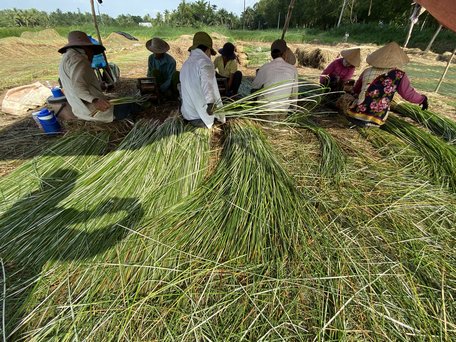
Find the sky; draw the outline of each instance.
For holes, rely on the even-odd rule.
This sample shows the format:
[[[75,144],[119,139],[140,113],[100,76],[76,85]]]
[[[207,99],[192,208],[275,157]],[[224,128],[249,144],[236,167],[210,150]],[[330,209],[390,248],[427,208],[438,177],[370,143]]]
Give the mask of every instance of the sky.
[[[154,17],[157,12],[164,12],[166,9],[170,11],[176,9],[178,5],[182,0],[115,0],[103,0],[103,2],[99,7],[100,12],[115,17],[121,14],[127,14],[143,16],[148,13]],[[35,8],[42,11],[51,12],[59,9],[65,12],[68,11],[77,12],[79,8],[81,12],[90,12],[90,0],[85,0],[0,0],[0,9],[10,9],[14,8],[21,9],[26,9]],[[223,8],[238,15],[242,13],[245,1],[245,7],[252,6],[258,1],[256,0],[206,0],[212,5],[217,5],[217,8]],[[191,0],[186,0],[186,2],[195,2]],[[96,7],[98,2],[95,0]]]

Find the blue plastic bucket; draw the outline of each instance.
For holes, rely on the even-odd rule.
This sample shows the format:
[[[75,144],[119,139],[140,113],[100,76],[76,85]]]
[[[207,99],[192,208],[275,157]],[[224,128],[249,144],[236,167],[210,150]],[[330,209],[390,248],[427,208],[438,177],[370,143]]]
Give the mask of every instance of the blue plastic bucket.
[[[38,127],[42,130],[42,127],[40,122],[38,118],[38,114],[41,112],[39,111],[35,112],[33,112],[32,115],[32,117]]]
[[[61,127],[54,114],[53,111],[49,111],[47,108],[42,110],[38,113],[37,117],[44,131],[47,135],[53,135],[60,134],[61,132]]]
[[[59,87],[53,87],[51,90],[53,97],[56,98],[63,97],[64,95],[62,91]]]

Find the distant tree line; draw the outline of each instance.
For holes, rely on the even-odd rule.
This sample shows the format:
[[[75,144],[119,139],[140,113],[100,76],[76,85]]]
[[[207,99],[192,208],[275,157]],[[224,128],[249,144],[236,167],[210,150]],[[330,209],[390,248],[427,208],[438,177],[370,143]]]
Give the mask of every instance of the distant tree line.
[[[153,17],[148,14],[144,16],[122,15],[113,18],[105,14],[99,15],[99,20],[103,25],[122,26],[131,26],[136,25],[140,22],[149,22],[156,26],[176,26],[193,27],[217,25],[233,29],[241,28],[252,29],[258,29],[282,27],[287,13],[290,0],[261,0],[249,7],[239,16],[215,5],[211,5],[209,1],[200,0],[193,2],[182,0],[176,9],[171,11],[166,10],[162,13],[158,13]],[[371,22],[383,24],[390,24],[407,25],[411,10],[411,0],[296,0],[290,27],[327,29],[335,26],[341,13],[342,3],[346,4],[341,18],[343,23],[366,23]],[[17,26],[32,27],[38,26],[45,27],[80,25],[87,24],[92,22],[91,14],[87,12],[64,12],[58,9],[50,13],[33,9],[22,10],[18,9],[0,10],[0,26],[5,27]],[[428,23],[435,25],[435,21],[429,16]],[[108,1],[105,6],[110,6]]]

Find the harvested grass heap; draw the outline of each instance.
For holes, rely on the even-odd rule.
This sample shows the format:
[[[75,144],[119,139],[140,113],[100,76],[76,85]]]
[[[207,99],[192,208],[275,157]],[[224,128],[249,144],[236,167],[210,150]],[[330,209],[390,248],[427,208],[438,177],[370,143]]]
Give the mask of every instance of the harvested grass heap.
[[[201,188],[196,191],[187,200],[166,214],[160,226],[160,238],[163,243],[174,246],[178,249],[208,259],[228,260],[238,258],[261,263],[282,258],[292,258],[297,252],[297,248],[305,242],[306,233],[305,228],[309,222],[316,222],[310,205],[305,211],[300,204],[306,202],[304,196],[297,190],[294,182],[279,163],[258,127],[248,122],[232,121],[229,126],[220,162],[214,173]]]
[[[57,170],[61,169],[74,170],[78,172],[84,170],[98,159],[100,154],[104,153],[107,147],[108,137],[107,133],[101,132],[95,135],[87,133],[80,133],[62,138],[52,146],[40,155],[23,164],[10,174],[4,177],[0,178],[0,215],[4,212],[16,202],[22,198],[29,196],[32,192],[40,189],[40,185],[43,176]]]
[[[138,262],[144,262],[150,258],[138,236],[128,236],[132,228],[137,229],[142,220],[149,220],[193,191],[202,181],[206,173],[209,161],[210,131],[186,127],[180,118],[170,118],[161,125],[139,122],[117,150],[106,156],[81,176],[78,182],[65,190],[67,196],[57,207],[41,204],[37,210],[38,214],[28,221],[17,225],[5,217],[7,227],[0,238],[8,236],[8,244],[0,247],[0,252],[8,263],[15,266],[11,271],[22,275],[27,268],[31,274],[25,273],[22,280],[14,281],[10,291],[15,292],[17,298],[9,300],[9,309],[7,313],[9,318],[8,331],[10,336],[19,337],[30,318],[42,315],[53,320],[37,331],[32,329],[37,338],[46,336],[47,331],[63,324],[62,317],[66,317],[66,309],[51,312],[35,308],[36,301],[45,298],[46,304],[58,303],[62,298],[60,290],[66,287],[69,273],[88,275],[80,278],[77,283],[87,289],[92,289],[97,280],[104,285],[113,284],[116,290],[124,275],[118,273],[118,269],[95,264],[86,267],[82,260],[88,259],[113,262],[121,258],[127,263],[132,258],[137,258]],[[34,300],[26,301],[18,311],[21,298],[26,297],[28,290],[23,285],[35,280],[37,270],[41,270],[48,260],[48,275],[52,280],[41,282],[34,290]],[[98,296],[105,295],[111,299],[114,289],[109,288],[107,292],[96,290]],[[81,296],[80,301],[90,303],[87,297]],[[136,279],[137,273],[131,273],[132,279]],[[40,324],[41,318],[34,323]],[[84,321],[84,317],[77,316]]]
[[[395,116],[391,115],[382,127],[386,131],[398,137],[409,144],[425,158],[431,175],[435,182],[447,187],[454,192],[456,191],[456,150],[454,146],[448,144],[440,138],[433,135]]]
[[[452,144],[456,144],[456,122],[450,119],[441,116],[428,110],[423,110],[418,106],[412,104],[404,103],[399,103],[393,107],[393,110],[404,116],[410,117],[411,118],[422,125],[428,129],[436,135],[441,137]]]
[[[326,66],[328,64],[338,57],[339,53],[333,50],[316,48],[317,49],[305,48],[296,48],[295,55],[297,56],[298,64],[305,67],[310,67],[323,70]]]

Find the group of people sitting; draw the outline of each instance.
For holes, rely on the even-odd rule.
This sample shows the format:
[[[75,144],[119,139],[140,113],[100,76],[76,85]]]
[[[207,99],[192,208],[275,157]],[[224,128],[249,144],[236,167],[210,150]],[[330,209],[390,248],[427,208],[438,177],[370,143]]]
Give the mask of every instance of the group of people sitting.
[[[337,100],[336,106],[343,111],[349,121],[358,126],[367,127],[372,126],[377,127],[383,125],[387,119],[391,102],[396,92],[404,99],[412,103],[421,105],[423,110],[428,109],[428,100],[426,96],[419,93],[411,86],[410,81],[405,72],[401,68],[410,61],[408,56],[397,43],[391,42],[368,55],[366,61],[369,66],[361,74],[355,84],[352,78],[356,67],[361,66],[360,48],[348,49],[341,51],[341,57],[330,63],[322,73],[319,82],[334,92],[341,91],[345,93]]]
[[[238,60],[235,46],[231,43],[227,43],[218,51],[220,55],[212,62],[211,57],[218,54],[214,49],[212,39],[206,32],[197,32],[194,36],[188,59],[184,62],[180,73],[176,69],[176,61],[168,52],[171,46],[158,36],[146,42],[146,48],[153,53],[148,58],[147,76],[155,79],[159,87],[160,94],[165,97],[181,97],[180,110],[184,119],[194,126],[210,128],[214,123],[215,118],[224,123],[224,117],[214,115],[214,110],[223,104],[217,79],[225,80],[227,97],[237,96],[243,75],[238,69]],[[413,89],[407,76],[400,68],[409,61],[405,52],[395,43],[390,43],[369,55],[365,61],[371,66],[363,71],[354,86],[352,78],[356,67],[361,64],[360,49],[348,49],[341,52],[342,57],[332,62],[323,72],[319,81],[333,91],[345,92],[337,102],[350,121],[359,126],[380,126],[386,121],[390,104],[396,91],[406,100],[422,105],[423,109],[427,108],[427,98]],[[83,120],[109,122],[133,116],[141,109],[135,104],[111,105],[102,91],[100,84],[91,66],[93,56],[102,52],[106,49],[101,45],[94,44],[84,32],[74,31],[69,33],[67,44],[58,51],[63,54],[59,69],[59,76],[67,99],[76,117]],[[259,68],[252,84],[252,92],[279,84],[289,84],[272,91],[259,94],[263,103],[277,109],[286,110],[289,105],[289,101],[276,101],[277,98],[286,99],[298,97],[298,72],[295,66],[296,58],[284,40],[278,39],[271,44],[272,61]]]

